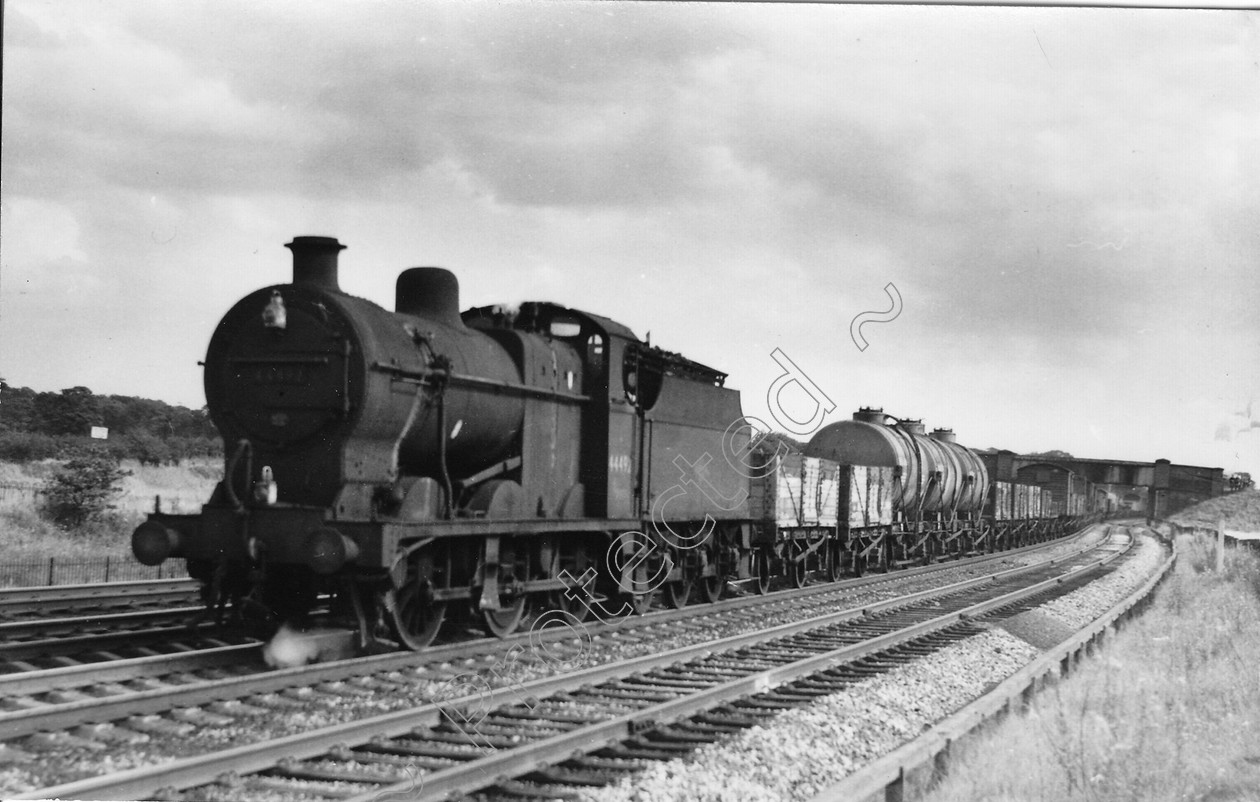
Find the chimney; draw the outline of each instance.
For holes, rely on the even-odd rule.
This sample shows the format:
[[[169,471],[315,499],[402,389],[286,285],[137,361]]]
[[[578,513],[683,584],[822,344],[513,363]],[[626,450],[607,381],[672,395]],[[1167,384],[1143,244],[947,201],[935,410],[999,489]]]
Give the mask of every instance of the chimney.
[[[346,247],[340,244],[336,238],[319,236],[298,236],[284,246],[293,252],[293,283],[309,285],[328,291],[340,292],[338,281],[338,252]]]

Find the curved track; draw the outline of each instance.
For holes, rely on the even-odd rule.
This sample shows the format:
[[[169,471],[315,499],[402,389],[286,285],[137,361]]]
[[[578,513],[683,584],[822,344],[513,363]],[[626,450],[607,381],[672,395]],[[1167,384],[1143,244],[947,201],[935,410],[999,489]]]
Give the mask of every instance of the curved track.
[[[0,729],[7,741],[37,732],[110,721],[289,690],[304,685],[344,681],[405,671],[442,679],[451,672],[426,668],[435,665],[491,666],[512,648],[521,651],[545,640],[560,655],[573,648],[563,642],[573,633],[560,628],[549,632],[543,627],[502,639],[480,637],[430,648],[421,653],[401,652],[270,672],[261,659],[258,640],[230,641],[211,636],[208,627],[195,634],[175,627],[160,645],[80,653],[75,661],[64,656],[32,663],[9,663],[10,672],[0,677]],[[592,621],[582,628],[588,637],[612,639],[630,651],[661,641],[663,629],[671,636],[702,641],[712,629],[756,631],[770,621],[805,618],[825,611],[901,597],[910,589],[921,590],[971,577],[1047,549],[1070,552],[1073,543],[1090,541],[1087,532],[1059,544],[1030,547],[1016,552],[756,596],[728,599],[712,605],[660,611],[607,623]],[[330,650],[345,653],[350,649],[351,633],[326,636]]]
[[[361,699],[384,693],[447,701],[424,704],[272,741],[183,758],[154,768],[137,769],[108,777],[42,789],[35,796],[147,797],[163,786],[188,787],[210,783],[225,770],[268,772],[262,783],[282,782],[282,777],[309,779],[333,773],[344,777],[348,770],[293,763],[282,758],[310,757],[348,750],[335,744],[368,744],[374,736],[407,733],[417,726],[428,727],[434,739],[390,752],[366,746],[354,749],[356,765],[364,761],[375,768],[358,770],[357,782],[363,782],[365,772],[381,785],[419,775],[402,769],[427,768],[425,787],[449,791],[472,790],[468,778],[407,761],[432,752],[466,751],[479,743],[466,731],[473,718],[461,712],[474,702],[493,712],[476,719],[479,735],[493,735],[531,745],[529,752],[510,751],[531,767],[552,757],[540,757],[541,741],[532,734],[546,735],[547,750],[563,747],[572,752],[571,740],[584,741],[586,747],[603,745],[611,711],[590,711],[589,722],[549,718],[526,703],[530,698],[567,693],[573,698],[551,697],[560,709],[581,708],[580,687],[609,681],[612,699],[638,699],[633,714],[624,711],[613,718],[634,732],[652,728],[645,721],[684,714],[687,702],[678,702],[682,707],[657,708],[672,701],[655,697],[702,694],[706,705],[733,703],[729,694],[746,694],[785,680],[799,670],[890,648],[910,637],[947,638],[946,630],[983,611],[977,605],[1014,604],[1017,598],[1007,595],[999,602],[974,600],[977,594],[992,597],[998,580],[985,576],[878,602],[860,602],[861,607],[817,613],[805,621],[792,621],[767,629],[759,627],[715,641],[699,636],[696,643],[661,653],[661,631],[679,629],[683,614],[690,613],[700,627],[711,628],[716,619],[737,614],[742,603],[762,619],[772,604],[799,605],[803,599],[737,599],[720,605],[652,614],[627,627],[627,641],[639,640],[645,655],[617,661],[616,653],[624,641],[618,635],[591,627],[592,643],[601,638],[608,641],[597,646],[609,664],[554,676],[514,677],[497,691],[484,684],[481,694],[451,698],[452,689],[467,688],[467,676],[451,663],[434,667],[415,667],[417,655],[389,655],[264,675],[276,687],[297,682],[315,686],[313,693],[326,696],[342,694]],[[219,699],[251,692],[243,704],[255,707],[308,706],[313,697],[292,690],[267,692],[252,684],[258,677],[228,680],[240,684],[235,693],[219,688]],[[1048,584],[1056,586],[1083,560],[1079,557],[1007,570],[998,574],[1002,582],[1027,585],[1036,572],[1055,574]],[[556,665],[582,663],[581,646],[552,640],[544,650]],[[126,740],[142,713],[131,711],[124,727],[92,730],[96,738]],[[189,703],[189,699],[176,700],[170,692],[153,691],[148,703],[159,706]],[[203,720],[230,718],[235,701],[199,713]],[[76,710],[64,707],[59,714],[77,715],[76,721],[92,720],[93,714],[82,707]],[[905,574],[862,580],[866,584],[907,579]],[[1078,569],[1080,575],[1099,570],[1097,559]],[[217,796],[239,796],[239,790],[219,788]],[[415,682],[425,678],[428,685],[416,694]],[[440,648],[429,655],[431,661],[444,659]],[[460,645],[453,645],[444,657],[454,657]],[[807,588],[814,595],[825,595],[825,588]],[[31,745],[18,743],[9,747],[21,750]],[[504,748],[499,747],[497,759],[505,759]],[[402,667],[408,658],[414,663],[408,670]],[[116,721],[118,716],[111,713],[102,719]],[[903,646],[913,652],[927,647]],[[579,734],[577,727],[595,727]],[[385,670],[391,660],[398,667]],[[481,761],[473,752],[465,757]],[[364,675],[347,682],[346,676]],[[491,777],[504,772],[500,766]],[[966,566],[950,565],[955,571]]]

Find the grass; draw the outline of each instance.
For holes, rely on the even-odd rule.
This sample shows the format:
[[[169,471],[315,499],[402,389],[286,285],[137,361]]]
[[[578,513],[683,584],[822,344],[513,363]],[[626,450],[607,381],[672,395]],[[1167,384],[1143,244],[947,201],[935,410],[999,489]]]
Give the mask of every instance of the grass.
[[[1170,520],[1184,526],[1216,527],[1221,519],[1226,519],[1225,529],[1252,532],[1260,532],[1260,489],[1251,489],[1212,499],[1193,506],[1174,515]]]
[[[163,512],[195,513],[209,497],[222,471],[221,461],[207,460],[186,460],[178,466],[142,466],[133,461],[124,461],[122,467],[132,472],[122,483],[123,494],[115,501],[115,509],[101,518],[74,529],[64,529],[42,518],[37,512],[38,498],[31,488],[39,487],[57,466],[52,460],[22,464],[0,463],[0,482],[11,485],[8,491],[0,495],[0,541],[3,545],[3,562],[16,562],[34,560],[88,558],[130,554],[130,534],[153,508],[155,496],[161,496]]]
[[[46,559],[50,557],[63,558],[87,558],[130,553],[130,534],[144,519],[144,515],[137,512],[112,512],[98,520],[91,521],[75,529],[65,529],[45,519],[33,510],[25,509],[0,510],[0,532],[4,542],[3,561],[10,562]]]
[[[1216,559],[1209,537],[1181,536],[1177,568],[1157,592],[1155,603],[1067,678],[1038,695],[1026,713],[1009,719],[961,745],[952,756],[947,777],[925,798],[933,802],[975,802],[979,800],[1214,800],[1260,800],[1260,555],[1245,549],[1229,549],[1222,574],[1212,571]],[[1253,498],[1236,498],[1237,508],[1219,506],[1203,514],[1227,518],[1226,527],[1246,529]]]

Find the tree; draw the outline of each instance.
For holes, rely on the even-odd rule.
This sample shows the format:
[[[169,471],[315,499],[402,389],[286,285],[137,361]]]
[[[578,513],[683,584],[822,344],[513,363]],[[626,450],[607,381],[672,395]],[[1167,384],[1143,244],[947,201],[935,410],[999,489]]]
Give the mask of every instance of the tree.
[[[99,425],[100,419],[99,409],[96,397],[88,387],[77,386],[62,390],[60,394],[40,393],[35,397],[36,411],[39,421],[40,430],[45,433],[55,435],[70,435],[87,436],[92,425]]]
[[[26,432],[33,431],[36,416],[34,402],[36,392],[27,387],[15,388],[0,379],[0,430],[16,432]]]
[[[1049,450],[1049,451],[1029,453],[1023,456],[1050,459],[1073,459],[1073,456],[1068,452],[1060,450]]]
[[[193,410],[160,401],[119,395],[96,396],[86,387],[72,387],[56,393],[35,391],[27,387],[15,388],[0,379],[0,459],[20,461],[70,456],[86,447],[100,448],[99,441],[88,441],[91,426],[103,426],[109,429],[108,451],[118,458],[134,458],[150,464],[174,462],[187,457],[222,456],[221,440],[205,408]]]
[[[89,520],[101,517],[105,512],[113,508],[112,501],[123,492],[119,482],[131,473],[121,469],[115,460],[100,452],[89,452],[72,458],[45,480],[44,494],[45,514],[57,523],[69,526],[79,526]]]

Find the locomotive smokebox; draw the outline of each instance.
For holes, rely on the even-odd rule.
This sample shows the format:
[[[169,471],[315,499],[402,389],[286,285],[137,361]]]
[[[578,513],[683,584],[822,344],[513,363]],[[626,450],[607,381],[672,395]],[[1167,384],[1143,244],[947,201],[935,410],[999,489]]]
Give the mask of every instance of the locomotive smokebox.
[[[398,313],[428,318],[456,327],[463,328],[459,307],[459,288],[457,278],[448,270],[437,267],[417,267],[402,271],[396,282],[396,309]]]
[[[293,283],[311,285],[327,291],[340,292],[338,281],[338,253],[346,247],[338,242],[337,238],[318,236],[298,236],[284,246],[293,252]]]

